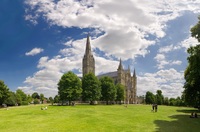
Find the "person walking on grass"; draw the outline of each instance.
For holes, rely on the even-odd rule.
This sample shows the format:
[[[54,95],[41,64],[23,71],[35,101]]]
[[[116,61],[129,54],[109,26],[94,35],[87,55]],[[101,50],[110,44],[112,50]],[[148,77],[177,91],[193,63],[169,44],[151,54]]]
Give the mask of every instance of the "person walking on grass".
[[[152,105],[152,112],[154,112],[154,107],[155,107],[153,103]]]
[[[155,112],[157,112],[158,106],[159,105],[155,104]]]

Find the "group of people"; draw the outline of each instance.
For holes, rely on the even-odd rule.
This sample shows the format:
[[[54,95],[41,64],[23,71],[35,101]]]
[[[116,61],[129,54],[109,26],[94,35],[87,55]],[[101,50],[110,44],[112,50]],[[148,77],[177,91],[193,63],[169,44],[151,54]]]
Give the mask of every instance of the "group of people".
[[[153,111],[157,112],[158,106],[157,104],[152,104],[152,112],[155,112]]]
[[[190,118],[198,118],[198,116],[196,112],[194,113],[193,111],[190,116]]]

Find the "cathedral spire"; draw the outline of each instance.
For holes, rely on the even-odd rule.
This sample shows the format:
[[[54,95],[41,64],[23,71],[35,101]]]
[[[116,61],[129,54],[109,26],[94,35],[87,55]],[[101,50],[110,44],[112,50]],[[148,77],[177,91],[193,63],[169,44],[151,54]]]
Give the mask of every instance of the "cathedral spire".
[[[120,62],[118,68],[118,70],[123,70],[121,58],[120,57]]]
[[[90,42],[89,33],[87,36],[86,47],[85,51],[85,55],[92,55],[91,50]]]
[[[94,58],[92,54],[90,43],[90,41],[89,34],[88,34],[86,42],[86,45],[85,54],[83,58],[82,65],[82,70],[83,76],[89,73],[91,73],[95,74],[95,62]]]
[[[133,77],[136,77],[135,67],[134,70]]]

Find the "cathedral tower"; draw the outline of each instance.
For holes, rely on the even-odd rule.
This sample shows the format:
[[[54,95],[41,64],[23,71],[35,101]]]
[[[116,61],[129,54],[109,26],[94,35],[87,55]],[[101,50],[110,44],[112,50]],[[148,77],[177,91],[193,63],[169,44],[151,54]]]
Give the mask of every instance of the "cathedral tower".
[[[119,83],[123,85],[125,85],[125,79],[124,81],[125,77],[124,72],[121,59],[120,60],[120,61],[117,71],[118,76],[117,81]]]
[[[82,63],[82,72],[83,76],[86,74],[91,73],[95,74],[95,61],[93,56],[91,50],[90,42],[89,35],[87,36],[86,47],[84,57]]]

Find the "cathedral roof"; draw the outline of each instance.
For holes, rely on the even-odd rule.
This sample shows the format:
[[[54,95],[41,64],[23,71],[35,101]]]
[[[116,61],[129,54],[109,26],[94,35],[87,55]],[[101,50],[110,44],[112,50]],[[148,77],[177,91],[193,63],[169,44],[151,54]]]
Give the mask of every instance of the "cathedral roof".
[[[106,76],[113,77],[117,77],[118,75],[117,71],[113,71],[115,72],[111,72],[103,74],[96,76],[99,78]]]

